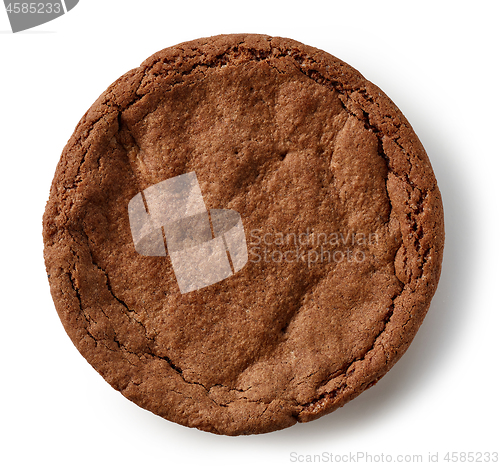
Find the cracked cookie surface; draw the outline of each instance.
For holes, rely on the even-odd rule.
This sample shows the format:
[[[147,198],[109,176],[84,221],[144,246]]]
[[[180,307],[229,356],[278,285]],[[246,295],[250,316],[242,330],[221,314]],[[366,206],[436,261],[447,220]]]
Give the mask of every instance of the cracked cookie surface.
[[[429,160],[407,120],[385,94],[346,64],[324,52],[288,39],[256,35],[225,35],[189,42],[160,51],[110,86],[80,121],[58,164],[44,218],[44,253],[53,299],[65,329],[80,352],[113,387],[140,406],[177,423],[220,434],[233,435],[269,432],[313,419],[337,409],[379,380],[404,353],[422,322],[439,279],[444,237],[442,202]],[[126,208],[133,196],[158,182],[192,171],[196,173],[207,209],[233,209],[242,216],[250,259],[244,268],[224,281],[181,296],[169,257],[145,257],[135,251]]]

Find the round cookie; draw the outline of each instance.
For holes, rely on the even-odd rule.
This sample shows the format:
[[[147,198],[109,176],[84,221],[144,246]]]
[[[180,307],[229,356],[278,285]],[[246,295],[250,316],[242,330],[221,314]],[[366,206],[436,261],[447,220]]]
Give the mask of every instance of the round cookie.
[[[65,329],[82,355],[115,389],[140,406],[179,424],[227,435],[264,433],[318,418],[337,409],[374,384],[394,365],[410,344],[427,311],[439,279],[444,238],[442,201],[428,157],[406,118],[381,90],[344,62],[324,52],[292,40],[258,35],[223,35],[185,43],[160,51],[113,83],[83,117],[64,150],[57,167],[43,221],[44,253],[53,300]]]

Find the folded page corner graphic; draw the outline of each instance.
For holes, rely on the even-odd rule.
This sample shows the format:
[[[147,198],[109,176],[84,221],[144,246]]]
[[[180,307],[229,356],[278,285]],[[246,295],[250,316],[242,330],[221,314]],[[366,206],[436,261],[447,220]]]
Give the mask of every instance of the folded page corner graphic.
[[[181,294],[197,290],[224,280],[242,269],[248,261],[246,238],[240,214],[234,210],[216,209],[207,210],[195,172],[190,172],[160,182],[145,189],[143,193],[136,194],[129,202],[128,207],[129,223],[136,252],[145,256],[166,256],[167,249],[171,260],[174,272]],[[213,229],[213,236],[210,224],[211,218]]]
[[[43,0],[35,2],[13,2],[10,0],[4,0],[4,4],[7,12],[12,31],[15,33],[30,29],[53,20],[63,15],[74,8],[79,2],[79,0]]]

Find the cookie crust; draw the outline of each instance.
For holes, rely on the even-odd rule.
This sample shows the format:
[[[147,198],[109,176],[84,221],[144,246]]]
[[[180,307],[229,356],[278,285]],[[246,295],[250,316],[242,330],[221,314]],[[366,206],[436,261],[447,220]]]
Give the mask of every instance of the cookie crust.
[[[405,117],[385,94],[353,68],[325,52],[288,39],[257,35],[224,35],[188,42],[160,51],[116,81],[98,99],[81,120],[63,152],[56,171],[43,220],[44,254],[53,299],[64,328],[82,355],[115,389],[140,406],[179,424],[225,435],[255,434],[277,430],[331,413],[377,382],[405,352],[423,321],[439,279],[444,241],[443,209],[440,194],[427,154]],[[366,259],[307,263],[268,260],[250,260],[243,270],[220,283],[181,296],[168,257],[144,257],[135,252],[128,223],[127,204],[134,195],[159,181],[195,170],[208,208],[235,209],[243,218],[249,249],[262,246],[266,234],[273,252],[291,250],[291,241],[280,244],[281,235],[309,235],[306,244],[299,245],[303,254],[322,253],[316,238],[337,234],[342,252],[350,237]],[[359,232],[367,241],[358,245]]]

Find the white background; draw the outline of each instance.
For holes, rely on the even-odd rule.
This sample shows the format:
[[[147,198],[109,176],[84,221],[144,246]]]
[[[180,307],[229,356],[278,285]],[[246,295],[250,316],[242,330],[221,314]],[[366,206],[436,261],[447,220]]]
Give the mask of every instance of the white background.
[[[499,450],[499,287],[499,129],[500,119],[498,1],[428,1],[234,2],[83,0],[69,14],[25,33],[11,34],[6,12],[0,8],[1,275],[0,465],[139,465],[202,464],[213,465],[295,464],[291,455],[361,452],[373,454],[422,454],[426,463],[429,452],[440,454],[440,465],[446,452],[486,452]],[[431,158],[444,200],[447,238],[441,282],[426,320],[405,356],[379,383],[340,410],[317,421],[270,434],[236,438],[222,437],[175,425],[135,406],[115,391],[82,358],[64,332],[51,299],[42,256],[42,216],[54,171],[62,150],[81,116],[110,83],[158,50],[186,40],[232,32],[252,32],[289,37],[328,51],[354,66],[389,95],[409,119]]]

